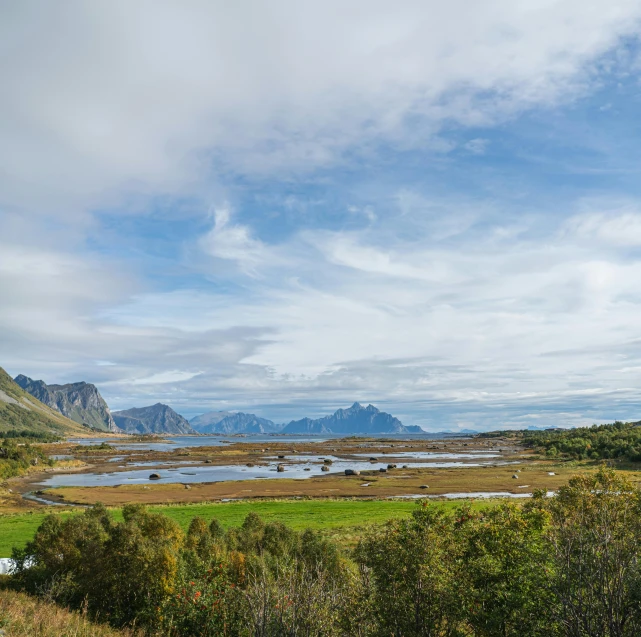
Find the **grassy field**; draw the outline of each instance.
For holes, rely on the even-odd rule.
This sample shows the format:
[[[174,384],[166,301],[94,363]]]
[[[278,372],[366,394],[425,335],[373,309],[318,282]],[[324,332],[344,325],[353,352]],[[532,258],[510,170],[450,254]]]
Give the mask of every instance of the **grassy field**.
[[[200,516],[208,520],[216,517],[225,526],[239,526],[250,511],[254,511],[268,521],[277,520],[296,529],[312,528],[325,530],[329,535],[348,542],[369,524],[381,523],[390,518],[409,515],[417,506],[416,501],[402,500],[312,500],[306,501],[285,500],[279,501],[239,502],[158,506],[149,507],[150,511],[160,512],[174,519],[186,530],[193,517]],[[9,557],[13,546],[23,547],[32,537],[45,516],[42,512],[0,516],[0,557]],[[456,502],[438,501],[439,505],[450,508],[457,506]],[[65,516],[81,513],[77,511],[58,513]],[[120,509],[114,509],[115,517],[121,518]]]

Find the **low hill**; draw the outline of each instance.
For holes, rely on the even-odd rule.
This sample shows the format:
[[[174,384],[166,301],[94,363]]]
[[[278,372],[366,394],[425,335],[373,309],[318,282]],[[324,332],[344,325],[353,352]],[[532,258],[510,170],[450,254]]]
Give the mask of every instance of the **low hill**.
[[[168,406],[160,403],[151,406],[118,411],[111,413],[116,424],[121,430],[131,433],[147,434],[151,433],[178,434],[192,434],[196,433],[187,420]]]
[[[68,435],[87,434],[87,428],[67,418],[54,409],[44,404],[25,391],[6,373],[4,369],[0,368],[0,432],[11,430],[28,431],[40,433],[50,433],[64,436]]]
[[[220,433],[224,434],[245,433],[273,433],[281,430],[283,426],[277,425],[270,420],[259,417],[253,414],[226,412],[210,412],[193,418],[190,422],[191,426],[199,433]]]
[[[47,385],[43,380],[34,380],[21,374],[14,379],[20,387],[46,405],[58,411],[63,415],[79,423],[104,431],[119,432],[107,405],[95,385],[84,382],[71,383],[63,385]]]
[[[425,433],[419,426],[404,426],[400,420],[387,413],[382,412],[372,405],[364,407],[356,401],[349,409],[338,409],[334,414],[317,419],[306,418],[291,422],[282,429],[282,433],[303,434],[364,434],[415,433]]]

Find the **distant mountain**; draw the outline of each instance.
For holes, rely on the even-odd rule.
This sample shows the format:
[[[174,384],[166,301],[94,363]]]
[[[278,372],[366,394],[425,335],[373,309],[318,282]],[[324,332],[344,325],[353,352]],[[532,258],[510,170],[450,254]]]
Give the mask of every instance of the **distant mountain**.
[[[307,418],[291,422],[282,429],[282,433],[309,434],[377,434],[400,433],[424,433],[423,429],[417,426],[405,426],[396,418],[387,413],[382,412],[372,405],[365,407],[356,402],[350,408],[337,410],[333,415],[314,420]]]
[[[257,416],[253,414],[226,412],[210,412],[190,419],[190,424],[194,429],[200,433],[220,433],[224,434],[247,433],[272,433],[280,431],[282,426],[276,424],[269,420]]]
[[[18,375],[14,380],[20,387],[46,405],[56,410],[68,418],[76,422],[105,431],[117,432],[119,430],[112,416],[106,403],[94,385],[84,382],[72,383],[64,385],[48,385],[41,380],[34,380],[23,375]]]
[[[192,418],[189,421],[190,425],[197,431],[203,433],[205,429],[213,426],[228,416],[233,416],[234,412],[221,411],[216,412],[208,412]]]
[[[138,433],[145,434],[149,433],[168,434],[192,434],[196,433],[187,420],[168,406],[157,402],[154,406],[117,411],[112,413],[116,425],[121,429],[129,433]]]
[[[87,434],[87,429],[62,415],[56,410],[43,403],[25,391],[6,373],[4,369],[0,368],[0,432],[9,430],[30,431],[37,433],[50,433],[63,436],[70,435]]]

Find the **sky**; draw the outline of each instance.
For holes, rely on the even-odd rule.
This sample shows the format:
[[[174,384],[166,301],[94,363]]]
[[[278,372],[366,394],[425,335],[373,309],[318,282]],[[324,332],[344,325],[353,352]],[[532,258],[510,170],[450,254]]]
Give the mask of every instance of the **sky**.
[[[211,410],[247,411],[280,422],[326,414],[357,401],[374,405],[426,430],[494,429],[582,425],[641,418],[641,6],[640,0],[351,0],[304,0],[47,2],[0,0],[0,365],[14,376],[20,373],[51,383],[94,382],[113,410],[164,402],[188,417]]]

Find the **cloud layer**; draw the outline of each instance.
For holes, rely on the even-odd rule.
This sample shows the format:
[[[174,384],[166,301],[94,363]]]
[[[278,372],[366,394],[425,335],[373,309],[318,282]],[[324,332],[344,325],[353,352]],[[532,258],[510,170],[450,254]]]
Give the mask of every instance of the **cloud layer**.
[[[427,2],[191,2],[21,3],[0,10],[3,99],[0,103],[0,348],[3,366],[53,382],[83,379],[97,383],[115,409],[163,399],[188,415],[211,408],[254,408],[275,419],[318,414],[358,399],[377,403],[412,423],[438,428],[571,424],[638,415],[641,337],[636,318],[640,299],[641,195],[634,185],[636,156],[616,152],[627,134],[615,128],[627,112],[625,86],[638,82],[637,41],[641,11],[638,1]]]

